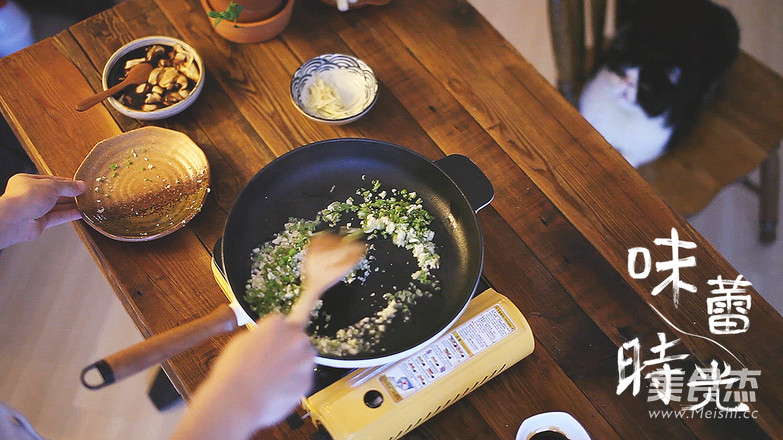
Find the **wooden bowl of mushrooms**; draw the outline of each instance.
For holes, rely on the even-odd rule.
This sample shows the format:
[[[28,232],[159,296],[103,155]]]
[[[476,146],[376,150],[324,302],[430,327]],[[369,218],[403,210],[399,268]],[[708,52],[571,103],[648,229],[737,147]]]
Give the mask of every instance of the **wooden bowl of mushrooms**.
[[[146,82],[129,87],[107,99],[111,106],[124,115],[138,120],[152,120],[166,118],[182,112],[195,101],[203,88],[205,74],[203,62],[197,52],[186,43],[175,38],[163,36],[149,36],[129,42],[116,51],[107,61],[102,74],[102,84],[105,90],[122,81],[132,67],[143,62],[152,64],[153,68]]]

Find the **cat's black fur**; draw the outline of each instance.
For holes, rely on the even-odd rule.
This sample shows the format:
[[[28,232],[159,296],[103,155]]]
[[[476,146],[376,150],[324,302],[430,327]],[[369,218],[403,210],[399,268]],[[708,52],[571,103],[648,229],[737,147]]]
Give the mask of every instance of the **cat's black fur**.
[[[733,15],[726,9],[708,0],[639,0],[626,2],[622,11],[626,19],[619,23],[617,33],[609,47],[599,58],[598,71],[602,68],[621,75],[626,67],[639,67],[636,102],[650,118],[665,115],[665,123],[673,132],[668,142],[669,146],[690,127],[697,115],[700,106],[713,89],[716,83],[734,62],[739,50],[739,30]]]
[[[735,60],[739,49],[739,28],[732,14],[726,9],[708,0],[640,0],[630,6],[628,21],[622,24],[617,36],[605,55],[604,61],[609,68],[616,69],[623,64],[641,66],[637,101],[649,116],[656,116],[669,109],[668,121],[674,129],[674,137],[692,123],[700,105]],[[668,76],[676,67],[680,70],[679,80],[673,83]]]

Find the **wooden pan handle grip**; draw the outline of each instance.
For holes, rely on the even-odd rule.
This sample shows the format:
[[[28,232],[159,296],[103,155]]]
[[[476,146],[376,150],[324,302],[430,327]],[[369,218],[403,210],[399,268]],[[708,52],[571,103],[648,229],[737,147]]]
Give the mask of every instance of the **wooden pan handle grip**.
[[[81,380],[85,387],[92,389],[98,389],[142,371],[182,352],[211,337],[237,329],[237,318],[234,312],[228,304],[222,304],[211,313],[188,323],[152,337],[109,356],[86,367],[81,374]],[[103,383],[94,383],[85,376],[92,370],[96,370],[103,379]]]

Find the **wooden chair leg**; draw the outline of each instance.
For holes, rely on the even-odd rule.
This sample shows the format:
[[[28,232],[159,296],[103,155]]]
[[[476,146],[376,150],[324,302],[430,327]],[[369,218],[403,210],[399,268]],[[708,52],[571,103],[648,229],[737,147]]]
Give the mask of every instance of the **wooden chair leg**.
[[[548,0],[548,12],[556,66],[558,74],[557,82],[558,90],[572,104],[577,105],[580,90],[585,80],[584,63],[585,52],[584,43],[585,24],[584,19],[584,0]]]
[[[776,230],[778,219],[778,213],[780,186],[780,169],[778,153],[778,149],[774,149],[769,155],[765,161],[761,164],[760,171],[760,240],[765,243],[771,243],[775,241],[776,237]]]

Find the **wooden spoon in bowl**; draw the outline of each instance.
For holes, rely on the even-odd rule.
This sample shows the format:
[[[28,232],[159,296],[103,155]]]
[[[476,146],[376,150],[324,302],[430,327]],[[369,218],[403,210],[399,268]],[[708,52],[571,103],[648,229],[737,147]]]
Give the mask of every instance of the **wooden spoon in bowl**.
[[[112,87],[83,100],[76,105],[76,110],[81,112],[90,108],[96,104],[130,86],[140,84],[147,81],[153,69],[152,64],[145,62],[132,66],[124,80]]]

